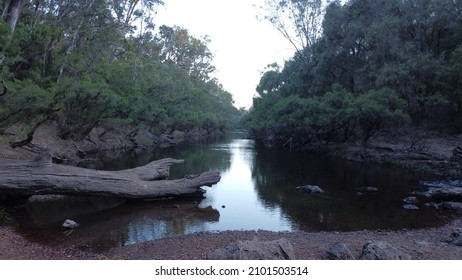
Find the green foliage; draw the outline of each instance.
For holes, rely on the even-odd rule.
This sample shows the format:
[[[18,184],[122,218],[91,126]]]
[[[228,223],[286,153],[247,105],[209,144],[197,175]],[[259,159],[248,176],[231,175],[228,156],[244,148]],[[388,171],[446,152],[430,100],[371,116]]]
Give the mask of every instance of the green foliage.
[[[397,127],[410,121],[415,123],[430,122],[437,125],[450,123],[460,132],[461,127],[456,120],[462,120],[461,84],[462,78],[462,24],[462,2],[449,0],[404,1],[398,0],[385,1],[351,0],[342,5],[339,1],[333,1],[326,8],[322,28],[322,36],[295,53],[294,57],[285,63],[284,68],[270,67],[262,75],[257,90],[261,97],[255,99],[246,121],[254,137],[262,139],[269,138],[285,141],[292,138],[301,143],[315,140],[323,142],[356,140],[360,138],[363,145],[383,127]],[[276,10],[292,5],[312,5],[301,1],[268,1],[282,4],[277,7],[271,4],[268,8]],[[283,22],[284,18],[268,18],[272,23]]]
[[[0,87],[0,131],[13,124],[22,123],[32,128],[46,120],[52,120],[59,124],[59,138],[79,140],[85,138],[94,127],[102,125],[127,125],[144,128],[159,133],[175,129],[187,130],[202,129],[210,133],[223,130],[237,122],[238,110],[234,108],[231,94],[224,90],[218,82],[208,76],[215,70],[211,63],[212,55],[207,46],[208,38],[194,38],[185,28],[161,26],[159,34],[154,34],[153,16],[157,7],[164,3],[159,0],[127,1],[107,1],[99,0],[77,1],[24,1],[21,16],[14,33],[4,20],[0,19],[0,43],[0,58],[1,80],[8,89],[4,94]]]
[[[368,140],[379,130],[387,126],[391,126],[395,124],[405,123],[408,119],[408,115],[404,112],[405,104],[404,100],[400,99],[393,91],[387,88],[383,88],[378,90],[371,90],[364,94],[358,96],[352,103],[350,114],[356,119],[357,119],[358,125],[361,131],[362,143],[364,147]]]

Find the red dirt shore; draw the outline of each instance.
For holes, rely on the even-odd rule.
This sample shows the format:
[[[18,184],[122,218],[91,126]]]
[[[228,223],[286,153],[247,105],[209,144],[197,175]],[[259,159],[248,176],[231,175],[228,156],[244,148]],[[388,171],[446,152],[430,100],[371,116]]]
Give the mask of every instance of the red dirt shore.
[[[416,230],[382,231],[330,232],[322,232],[314,233],[298,231],[292,232],[244,231],[230,231],[218,233],[199,233],[188,235],[184,235],[145,242],[112,249],[107,252],[98,254],[82,251],[76,248],[51,247],[31,242],[16,233],[11,227],[0,226],[0,260],[93,260],[97,259],[128,260],[202,260],[206,253],[217,248],[223,247],[238,240],[250,240],[256,237],[261,240],[273,240],[281,238],[285,238],[293,244],[296,259],[305,260],[322,260],[327,258],[326,250],[335,243],[341,242],[347,245],[355,258],[360,258],[362,247],[369,241],[384,241],[410,255],[414,260],[462,260],[462,248],[451,243],[451,233],[456,229],[462,227],[462,219],[458,218],[442,227]]]

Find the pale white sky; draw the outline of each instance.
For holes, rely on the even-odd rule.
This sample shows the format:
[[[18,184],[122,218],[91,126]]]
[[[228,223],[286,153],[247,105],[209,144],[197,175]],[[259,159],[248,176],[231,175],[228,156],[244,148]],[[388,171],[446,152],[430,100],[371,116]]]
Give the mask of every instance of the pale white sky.
[[[165,6],[160,8],[155,18],[155,24],[159,26],[164,24],[170,26],[177,25],[189,30],[190,34],[198,38],[207,35],[212,39],[208,46],[214,55],[212,63],[217,69],[214,75],[229,93],[233,95],[236,107],[251,107],[252,99],[256,93],[255,89],[260,79],[261,73],[267,65],[276,62],[281,64],[292,56],[295,51],[288,41],[281,36],[268,22],[257,20],[257,7],[262,6],[265,0],[164,0]]]

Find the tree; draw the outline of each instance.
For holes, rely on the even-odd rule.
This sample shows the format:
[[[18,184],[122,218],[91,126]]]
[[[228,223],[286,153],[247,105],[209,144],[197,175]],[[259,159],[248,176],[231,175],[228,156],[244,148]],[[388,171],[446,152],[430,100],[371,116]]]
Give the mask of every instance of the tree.
[[[380,130],[387,126],[393,126],[391,125],[402,123],[408,120],[408,115],[404,112],[405,104],[404,100],[400,99],[392,90],[385,88],[377,90],[372,90],[364,94],[358,96],[352,104],[351,113],[355,118],[361,131],[361,143],[362,151],[365,152],[366,146],[371,137]]]
[[[207,46],[209,42],[208,36],[200,39],[190,36],[188,30],[177,26],[169,27],[164,25],[159,28],[159,33],[157,37],[157,41],[161,48],[161,58],[163,62],[173,63],[185,70],[190,74],[202,80],[209,80],[209,75],[216,69],[210,64],[213,56]]]
[[[296,51],[301,55],[306,48],[313,46],[321,35],[321,27],[323,12],[322,0],[291,0],[287,1],[283,0],[265,0],[265,7],[261,8],[264,14],[264,19],[268,20],[294,47]]]

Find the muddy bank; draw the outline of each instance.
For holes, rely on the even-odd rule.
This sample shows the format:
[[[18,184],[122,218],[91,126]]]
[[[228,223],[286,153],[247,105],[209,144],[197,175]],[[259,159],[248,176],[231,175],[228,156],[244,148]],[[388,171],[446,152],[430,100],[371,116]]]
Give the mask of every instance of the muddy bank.
[[[94,128],[87,137],[80,141],[69,139],[64,140],[58,137],[58,129],[56,124],[49,122],[41,125],[35,132],[31,143],[25,146],[13,149],[9,144],[11,142],[16,142],[23,139],[22,133],[20,127],[9,127],[4,135],[0,135],[0,158],[19,159],[32,159],[45,150],[51,151],[54,163],[73,165],[84,162],[96,162],[116,160],[130,152],[138,151],[141,152],[150,149],[163,148],[177,145],[184,142],[192,141],[196,141],[200,139],[221,137],[223,135],[221,131],[213,131],[209,132],[202,130],[195,129],[187,132],[175,130],[168,130],[159,134],[155,134],[145,130],[126,127],[116,129],[100,127]]]
[[[455,179],[462,178],[462,162],[459,155],[454,155],[462,146],[462,135],[457,135],[451,136],[428,132],[425,136],[421,136],[418,141],[409,136],[395,135],[385,133],[372,139],[365,150],[362,150],[360,145],[353,143],[334,144],[324,145],[307,145],[302,148],[306,150],[318,153],[326,153],[336,157],[345,158],[352,161],[374,164],[379,164],[388,165],[411,169],[423,174],[448,179]]]

